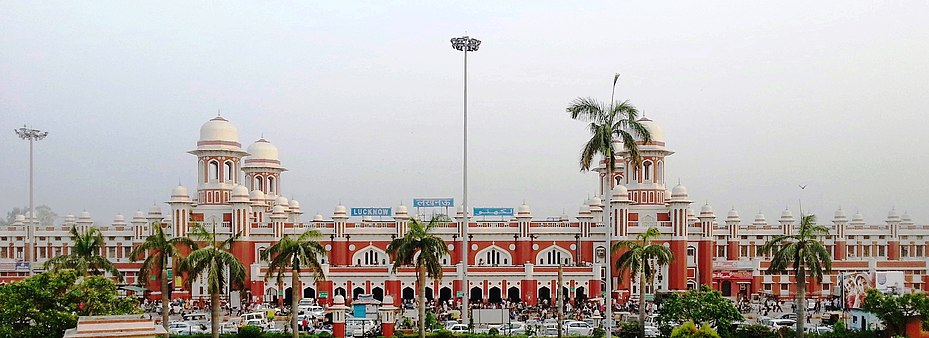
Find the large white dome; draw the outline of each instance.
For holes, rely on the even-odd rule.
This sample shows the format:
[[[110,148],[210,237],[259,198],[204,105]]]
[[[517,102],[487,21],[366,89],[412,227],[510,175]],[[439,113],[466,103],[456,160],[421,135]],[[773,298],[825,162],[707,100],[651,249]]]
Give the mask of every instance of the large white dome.
[[[222,116],[217,116],[203,124],[200,129],[200,138],[198,142],[198,146],[216,145],[219,146],[229,146],[240,147],[238,140],[238,132],[236,127]]]
[[[653,121],[645,117],[642,117],[637,121],[641,124],[648,130],[650,135],[653,142],[660,142],[665,143],[665,137],[661,128]],[[636,137],[637,140],[641,140],[641,137]]]

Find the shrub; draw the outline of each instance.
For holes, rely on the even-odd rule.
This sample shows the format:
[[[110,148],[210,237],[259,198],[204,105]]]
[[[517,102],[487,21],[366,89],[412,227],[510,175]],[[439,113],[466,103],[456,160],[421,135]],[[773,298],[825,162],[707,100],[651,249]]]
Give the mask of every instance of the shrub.
[[[499,334],[499,330],[496,328],[492,328],[488,330],[488,334],[492,336],[495,336]]]
[[[699,329],[692,321],[688,321],[672,330],[671,338],[721,338],[709,325],[704,323]]]
[[[239,329],[238,336],[240,338],[255,338],[262,337],[262,331],[260,327],[254,326],[246,326]]]
[[[773,338],[777,337],[776,333],[768,327],[763,325],[754,324],[752,325],[748,325],[740,326],[731,337],[736,338]]]
[[[619,338],[638,338],[639,333],[641,330],[641,324],[637,321],[630,321],[628,322],[624,322],[619,325],[619,332],[617,336]]]
[[[602,328],[598,327],[594,329],[592,333],[592,338],[601,338],[605,337],[606,333],[606,331]]]

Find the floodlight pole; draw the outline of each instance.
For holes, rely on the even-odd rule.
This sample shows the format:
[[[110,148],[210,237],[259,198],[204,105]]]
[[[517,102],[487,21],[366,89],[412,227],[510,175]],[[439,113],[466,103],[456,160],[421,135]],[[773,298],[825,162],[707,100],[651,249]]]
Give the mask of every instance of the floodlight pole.
[[[467,36],[451,38],[453,49],[464,52],[464,68],[463,131],[463,200],[462,205],[464,218],[462,232],[462,245],[461,249],[462,255],[462,283],[463,294],[461,315],[462,323],[469,324],[470,310],[469,304],[470,290],[467,273],[469,263],[468,248],[468,230],[469,226],[468,193],[467,177],[468,143],[468,133],[467,128],[468,124],[467,111],[467,55],[469,51],[473,52],[478,50],[481,41]]]
[[[33,264],[36,256],[35,251],[35,237],[34,233],[36,225],[35,223],[36,219],[34,206],[33,171],[33,145],[34,141],[43,140],[49,133],[37,129],[29,128],[25,126],[14,130],[21,139],[29,141],[29,215],[30,219],[27,220],[26,228],[27,236],[29,239],[29,250],[26,250],[26,258],[29,264],[29,276],[34,276],[34,271]]]

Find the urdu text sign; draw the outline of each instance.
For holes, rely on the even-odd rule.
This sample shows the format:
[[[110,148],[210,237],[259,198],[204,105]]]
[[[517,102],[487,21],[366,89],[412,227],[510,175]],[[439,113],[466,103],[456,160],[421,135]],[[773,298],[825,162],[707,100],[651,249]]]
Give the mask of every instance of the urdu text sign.
[[[514,208],[473,208],[473,216],[514,216]]]

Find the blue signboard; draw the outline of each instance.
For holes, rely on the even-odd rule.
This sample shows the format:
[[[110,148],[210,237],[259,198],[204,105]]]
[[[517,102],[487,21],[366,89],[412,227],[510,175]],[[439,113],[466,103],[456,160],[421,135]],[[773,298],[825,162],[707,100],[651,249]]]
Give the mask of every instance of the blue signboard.
[[[413,199],[413,207],[454,207],[454,202],[453,198],[426,198],[424,199]]]
[[[473,208],[473,216],[514,216],[514,208]]]
[[[351,208],[351,216],[388,216],[388,217],[392,215],[391,208]]]

